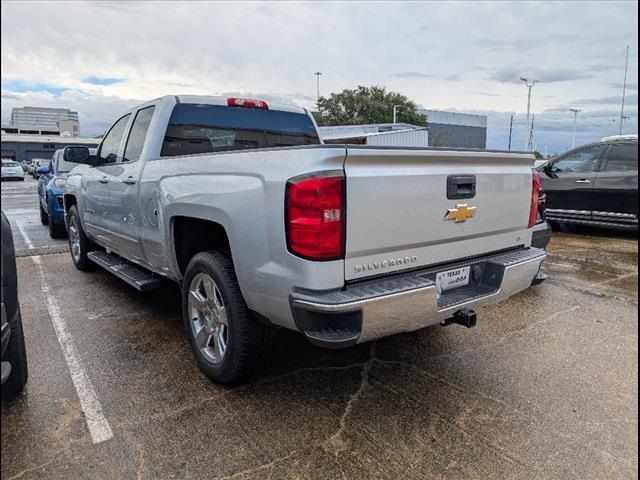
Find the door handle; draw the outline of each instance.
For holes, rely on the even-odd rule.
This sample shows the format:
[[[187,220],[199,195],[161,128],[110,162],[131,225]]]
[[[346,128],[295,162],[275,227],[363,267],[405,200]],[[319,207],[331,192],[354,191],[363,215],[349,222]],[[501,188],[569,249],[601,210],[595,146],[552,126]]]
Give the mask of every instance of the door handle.
[[[109,182],[108,178],[105,176],[98,180],[100,183],[105,184]]]
[[[588,184],[592,182],[588,179],[578,179],[580,180],[576,180],[575,184],[576,183]]]
[[[122,180],[122,182],[129,185],[133,185],[133,184],[137,183],[137,180],[130,176]]]

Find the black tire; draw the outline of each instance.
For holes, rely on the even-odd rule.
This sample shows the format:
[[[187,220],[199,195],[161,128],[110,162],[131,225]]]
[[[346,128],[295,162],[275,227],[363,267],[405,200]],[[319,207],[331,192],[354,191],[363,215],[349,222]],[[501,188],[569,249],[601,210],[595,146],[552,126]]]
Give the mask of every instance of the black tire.
[[[47,212],[45,212],[44,208],[43,208],[41,203],[39,203],[40,217],[40,218],[42,225],[47,225],[49,220],[49,218]]]
[[[183,317],[186,334],[201,371],[215,382],[226,384],[236,383],[246,378],[257,369],[270,349],[272,329],[258,322],[251,314],[241,293],[232,263],[222,252],[216,250],[197,253],[188,264],[182,288],[182,297]],[[192,322],[188,299],[192,280],[199,273],[203,273],[212,278],[218,288],[226,309],[227,327],[226,349],[222,361],[216,364],[207,359],[196,344],[192,327]]]
[[[54,239],[58,239],[65,238],[67,234],[67,232],[64,224],[54,224],[53,219],[49,214],[48,219],[48,227],[50,238]]]
[[[21,317],[18,311],[17,319],[12,327],[9,341],[5,355],[1,360],[8,361],[11,365],[11,372],[8,379],[1,386],[1,396],[2,400],[7,400],[15,398],[23,389],[28,379],[28,369],[25,343]]]
[[[76,268],[82,271],[89,271],[94,270],[96,266],[87,256],[88,253],[97,249],[96,245],[87,238],[83,230],[78,211],[76,206],[74,204],[69,210],[67,217],[67,221],[69,226],[69,232],[68,236],[69,240],[70,253],[74,264]],[[77,239],[79,243],[79,255],[74,255],[72,242],[75,240],[72,233],[72,223],[77,229]]]

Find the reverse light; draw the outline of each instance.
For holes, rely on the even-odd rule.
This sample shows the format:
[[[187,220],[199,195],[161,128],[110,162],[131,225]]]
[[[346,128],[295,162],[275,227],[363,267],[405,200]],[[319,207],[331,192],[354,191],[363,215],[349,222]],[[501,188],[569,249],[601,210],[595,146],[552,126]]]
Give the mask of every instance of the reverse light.
[[[539,204],[540,186],[540,177],[539,172],[534,170],[532,180],[532,190],[531,199],[530,214],[529,218],[528,227],[529,229],[535,225],[538,215]]]
[[[227,105],[230,106],[243,107],[250,108],[263,109],[268,110],[268,105],[265,101],[261,100],[254,99],[238,98],[233,97],[227,99]]]
[[[344,202],[345,193],[343,172],[338,171],[319,173],[291,179],[287,182],[285,197],[286,226],[287,247],[292,254],[309,260],[324,261],[336,260],[344,258],[345,211]]]

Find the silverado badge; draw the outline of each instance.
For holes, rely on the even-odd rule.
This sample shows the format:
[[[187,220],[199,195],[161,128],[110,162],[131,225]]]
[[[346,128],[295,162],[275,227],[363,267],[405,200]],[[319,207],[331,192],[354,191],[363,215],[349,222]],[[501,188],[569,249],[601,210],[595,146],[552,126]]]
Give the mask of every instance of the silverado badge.
[[[476,207],[469,207],[468,204],[457,204],[455,208],[448,209],[446,214],[443,220],[454,220],[455,223],[459,223],[464,222],[475,215]]]

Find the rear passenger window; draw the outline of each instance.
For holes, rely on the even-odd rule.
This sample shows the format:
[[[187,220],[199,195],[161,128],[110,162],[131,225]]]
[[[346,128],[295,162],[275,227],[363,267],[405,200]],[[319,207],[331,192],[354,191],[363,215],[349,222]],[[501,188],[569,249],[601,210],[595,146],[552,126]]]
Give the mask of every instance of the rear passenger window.
[[[320,143],[314,124],[306,114],[286,111],[215,105],[179,104],[174,107],[165,136],[160,156],[186,155],[260,148],[304,145]]]
[[[607,161],[604,170],[607,171],[638,171],[638,149],[637,145],[613,145],[607,157]]]
[[[135,162],[140,158],[147,134],[148,130],[154,111],[155,107],[151,106],[138,111],[134,120],[127,142],[123,159],[122,162]]]

